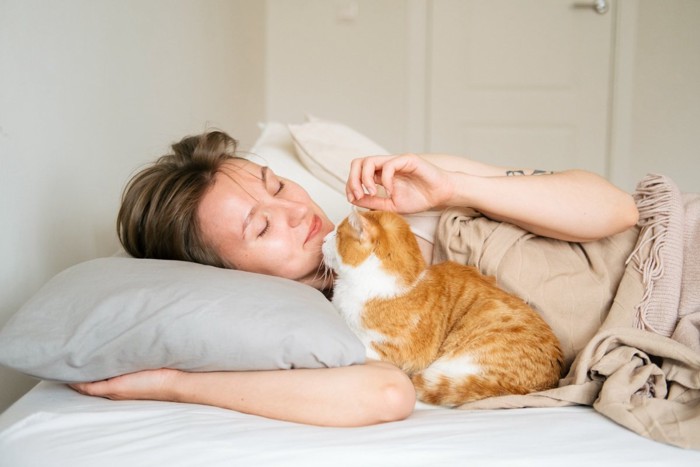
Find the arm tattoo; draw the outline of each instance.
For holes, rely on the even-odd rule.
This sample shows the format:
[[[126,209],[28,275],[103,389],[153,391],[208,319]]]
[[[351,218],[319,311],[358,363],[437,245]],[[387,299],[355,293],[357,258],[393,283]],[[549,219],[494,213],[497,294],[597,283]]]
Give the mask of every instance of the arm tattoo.
[[[555,173],[553,171],[549,171],[537,169],[535,169],[528,173],[524,170],[507,170],[506,173],[507,176],[515,176],[536,175],[542,175],[551,174]]]

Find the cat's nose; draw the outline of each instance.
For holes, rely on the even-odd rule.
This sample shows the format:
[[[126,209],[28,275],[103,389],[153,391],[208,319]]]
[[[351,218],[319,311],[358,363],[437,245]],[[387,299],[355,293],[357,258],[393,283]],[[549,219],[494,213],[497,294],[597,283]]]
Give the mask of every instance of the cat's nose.
[[[335,235],[336,234],[335,230],[332,230],[332,231],[325,235],[323,239],[323,245],[325,245],[334,241]]]
[[[324,245],[330,242],[334,239],[335,235],[335,230],[334,230],[330,232],[324,237],[323,242]]]

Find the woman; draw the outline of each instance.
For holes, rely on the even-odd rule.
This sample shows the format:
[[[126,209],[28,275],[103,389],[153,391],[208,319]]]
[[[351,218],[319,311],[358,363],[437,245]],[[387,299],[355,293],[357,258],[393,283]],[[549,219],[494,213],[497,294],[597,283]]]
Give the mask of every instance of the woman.
[[[173,146],[173,152],[136,175],[126,188],[118,219],[119,238],[131,256],[184,260],[290,278],[323,290],[332,286],[332,279],[321,273],[321,242],[334,225],[300,186],[259,165],[236,157],[236,141],[222,132],[215,132],[186,138]],[[513,223],[534,233],[568,241],[586,241],[598,239],[625,230],[636,223],[638,214],[632,198],[596,175],[582,171],[569,171],[538,177],[511,177],[507,173],[534,174],[532,170],[514,171],[450,156],[376,156],[353,160],[346,188],[348,200],[359,207],[411,213],[450,206],[469,206],[496,220]],[[81,393],[115,399],[152,399],[207,404],[277,419],[327,426],[356,426],[403,419],[412,412],[416,397],[410,380],[394,366],[370,360],[364,365],[325,369],[303,369],[272,371],[190,373],[166,369],[140,372],[99,382],[72,385]],[[422,247],[429,261],[432,249],[423,242]],[[385,189],[386,196],[379,195],[379,186]]]

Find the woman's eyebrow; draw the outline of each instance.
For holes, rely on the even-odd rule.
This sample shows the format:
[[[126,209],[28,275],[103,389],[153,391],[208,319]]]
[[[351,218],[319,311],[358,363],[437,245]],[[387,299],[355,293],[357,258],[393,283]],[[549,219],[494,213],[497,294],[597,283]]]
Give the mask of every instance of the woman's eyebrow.
[[[276,173],[267,166],[262,166],[261,169],[261,178],[263,185],[263,186],[267,191],[268,185],[269,174],[271,174],[273,178],[272,180],[278,180],[279,178]]]

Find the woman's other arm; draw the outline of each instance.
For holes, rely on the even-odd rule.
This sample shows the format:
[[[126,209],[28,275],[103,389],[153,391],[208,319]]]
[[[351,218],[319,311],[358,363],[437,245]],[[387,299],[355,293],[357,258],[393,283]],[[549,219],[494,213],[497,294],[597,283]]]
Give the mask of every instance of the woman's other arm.
[[[353,160],[346,188],[348,200],[361,207],[409,213],[451,206],[471,207],[496,220],[510,222],[539,235],[570,241],[590,241],[614,234],[633,226],[637,221],[638,213],[632,197],[596,174],[580,170],[572,170],[538,176],[510,176],[514,174],[528,175],[542,172],[529,169],[522,170],[493,166],[455,156],[406,154],[399,156],[375,156]],[[377,185],[384,186],[387,196],[378,196]]]
[[[408,377],[396,367],[385,362],[370,361],[366,364],[335,368],[260,371],[192,373],[168,369],[142,371],[98,382],[72,384],[73,388],[83,394],[118,400],[142,399],[205,404],[275,419],[324,426],[360,426],[404,419],[411,414],[415,404],[415,391]]]

